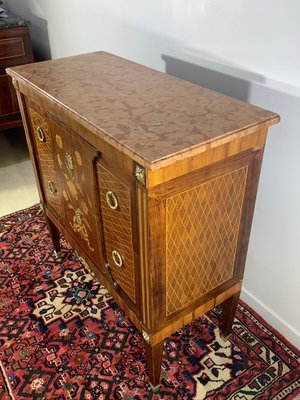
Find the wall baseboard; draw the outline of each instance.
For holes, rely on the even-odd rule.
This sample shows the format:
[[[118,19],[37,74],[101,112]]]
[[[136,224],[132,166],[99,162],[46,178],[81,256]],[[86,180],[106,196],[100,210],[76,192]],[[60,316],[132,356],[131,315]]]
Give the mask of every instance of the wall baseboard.
[[[268,307],[255,296],[251,292],[245,288],[242,288],[241,295],[241,299],[252,308],[275,329],[279,332],[291,343],[297,348],[300,349],[300,332],[298,331],[272,310]]]

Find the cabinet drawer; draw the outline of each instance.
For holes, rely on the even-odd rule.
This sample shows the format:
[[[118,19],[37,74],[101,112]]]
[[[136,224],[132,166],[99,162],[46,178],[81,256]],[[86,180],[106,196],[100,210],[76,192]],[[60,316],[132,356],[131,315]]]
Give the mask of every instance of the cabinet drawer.
[[[5,68],[15,65],[19,65],[33,62],[33,56],[30,37],[29,31],[28,27],[19,27],[15,28],[7,29],[0,30],[0,73],[3,74],[5,73]]]
[[[135,265],[135,259],[133,246],[132,223],[130,187],[119,179],[102,165],[97,162],[97,179],[100,196],[101,214],[101,220],[104,240],[105,256],[107,262],[113,279],[125,292],[128,297],[136,304]]]
[[[31,134],[33,143],[40,167],[40,173],[42,180],[44,194],[46,203],[49,208],[54,210],[60,218],[62,215],[62,204],[60,184],[56,173],[53,155],[53,145],[50,127],[50,119],[44,111],[37,106],[30,103],[28,110],[31,126]]]
[[[24,47],[23,38],[20,36],[16,37],[11,37],[3,39],[0,39],[0,60],[8,59],[17,57],[21,57],[25,55],[25,51]]]

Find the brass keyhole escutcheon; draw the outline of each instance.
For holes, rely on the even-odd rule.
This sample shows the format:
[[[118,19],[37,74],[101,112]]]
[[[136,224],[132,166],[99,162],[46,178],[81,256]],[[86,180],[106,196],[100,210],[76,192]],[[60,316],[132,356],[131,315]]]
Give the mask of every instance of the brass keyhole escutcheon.
[[[77,225],[81,227],[83,226],[82,215],[81,211],[78,209],[77,211],[76,209],[75,216],[75,221]]]
[[[36,129],[36,133],[37,137],[40,142],[45,142],[45,135],[43,130],[42,127],[38,126]]]
[[[114,250],[112,252],[112,258],[114,262],[117,267],[122,267],[123,263],[123,259],[121,255],[118,251]]]
[[[56,193],[56,189],[53,181],[48,181],[48,188],[51,194],[55,194]]]
[[[106,200],[108,205],[111,209],[116,210],[118,207],[118,201],[116,195],[111,191],[107,191],[106,196]]]

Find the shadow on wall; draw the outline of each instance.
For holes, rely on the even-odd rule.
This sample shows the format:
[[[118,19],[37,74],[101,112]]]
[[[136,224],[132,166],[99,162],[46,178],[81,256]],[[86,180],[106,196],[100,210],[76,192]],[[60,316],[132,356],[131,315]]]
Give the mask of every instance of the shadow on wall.
[[[300,119],[300,87],[269,79],[255,73],[230,65],[224,60],[218,60],[212,61],[212,55],[201,54],[191,58],[188,52],[181,55],[189,61],[185,61],[166,55],[161,56],[166,64],[166,72],[172,75],[239,99],[276,112],[281,116],[281,122],[270,130],[266,147],[251,236],[245,278],[245,288],[270,309],[275,311],[270,313],[266,311],[265,318],[276,327],[277,320],[270,316],[277,314],[287,321],[295,330],[299,330],[300,322],[299,314],[293,305],[299,303],[297,286],[300,278],[299,263],[299,220],[300,186],[294,183],[299,181],[300,169],[300,159],[299,155],[300,141],[299,129]],[[282,291],[284,300],[278,300],[278,293]],[[285,334],[292,340],[291,332],[286,330]],[[264,284],[269,280],[272,275],[272,283]],[[253,299],[253,308],[257,305]],[[262,278],[259,282],[257,276]],[[284,267],[285,273],[281,273]]]
[[[36,16],[31,13],[28,17],[32,23],[30,28],[34,55],[35,61],[42,61],[46,60],[51,59],[51,52],[49,39],[48,32],[48,24],[46,20]]]
[[[42,61],[46,60],[51,59],[51,50],[48,33],[48,22],[43,18],[33,13],[25,2],[18,2],[15,6],[14,2],[9,6],[9,10],[14,14],[22,17],[29,20],[31,22],[30,31],[33,50],[34,57],[35,61]]]
[[[298,134],[300,101],[300,88],[277,81],[268,80],[263,76],[227,63],[223,60],[212,61],[207,59],[207,54],[204,53],[190,60],[184,61],[168,55],[161,55],[166,65],[166,72],[177,77],[222,93],[235,98],[278,113],[281,117],[281,122],[272,128],[272,134],[266,148],[263,172],[260,179],[265,180],[265,194],[269,195],[268,200],[278,207],[277,214],[272,215],[283,216],[283,203],[288,210],[293,210],[295,199],[300,202],[300,190],[293,182],[300,173],[300,160],[298,152],[300,145],[300,135]],[[266,215],[271,210],[266,202]],[[282,152],[283,142],[286,150]],[[188,52],[182,57],[189,57]],[[286,225],[284,219],[281,224]],[[298,206],[296,212],[299,216]]]
[[[238,75],[242,72],[235,67],[221,66],[226,72],[219,72],[220,64],[209,62],[209,68],[207,67],[208,61],[203,59],[203,64],[207,64],[204,66],[197,65],[167,55],[162,55],[162,58],[166,65],[166,73],[177,77],[222,93],[249,103],[251,90],[251,82],[254,81],[264,83],[264,77],[260,75],[245,71],[247,77],[246,79],[235,76]],[[201,58],[196,62],[201,63]]]
[[[230,65],[224,60],[211,60],[212,56],[204,52],[192,58],[191,62],[189,58],[190,53],[183,53],[183,57],[189,60],[184,60],[163,54],[162,59],[165,63],[165,72],[177,77],[222,93],[235,98],[278,113],[281,117],[281,122],[272,129],[280,131],[284,136],[285,141],[289,141],[289,151],[293,151],[294,147],[290,144],[298,145],[300,138],[298,134],[300,98],[300,87],[296,86],[292,86],[283,82],[266,79],[264,76],[238,67],[234,65]],[[282,136],[276,134],[274,142],[278,140],[282,144]],[[297,157],[297,163],[299,163],[299,157]],[[279,152],[283,150],[280,146]]]

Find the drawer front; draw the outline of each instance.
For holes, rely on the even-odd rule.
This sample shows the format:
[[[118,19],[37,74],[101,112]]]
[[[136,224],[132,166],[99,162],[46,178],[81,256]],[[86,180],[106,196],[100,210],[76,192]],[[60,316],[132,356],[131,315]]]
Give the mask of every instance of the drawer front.
[[[0,39],[0,60],[8,59],[10,58],[21,57],[25,55],[25,50],[24,46],[23,39],[20,35],[19,37],[13,37],[2,39]]]
[[[33,56],[31,43],[29,31],[29,27],[18,27],[14,28],[0,30],[0,74],[5,74],[5,68],[11,66],[24,64],[33,62]]]
[[[94,158],[97,156],[97,151],[91,146],[78,137],[78,135],[67,128],[51,120],[51,127],[54,150],[54,155],[60,181],[64,206],[65,222],[66,227],[88,256],[99,265],[101,265],[99,239],[100,237],[95,208],[94,174],[93,167]]]
[[[53,156],[53,146],[50,128],[50,121],[45,112],[37,107],[29,104],[28,109],[31,125],[31,130],[33,142],[39,162],[43,188],[46,205],[54,210],[59,217],[63,216],[62,209],[62,201],[61,197],[62,195],[59,181],[57,177]]]
[[[110,272],[114,281],[118,284],[132,301],[136,304],[135,269],[135,260],[133,246],[131,204],[130,187],[122,182],[102,165],[97,162],[97,177],[100,196],[101,214],[101,219],[104,241],[104,248],[106,261],[109,265]]]

